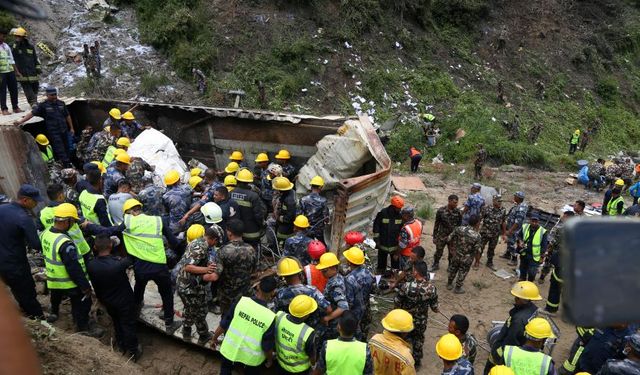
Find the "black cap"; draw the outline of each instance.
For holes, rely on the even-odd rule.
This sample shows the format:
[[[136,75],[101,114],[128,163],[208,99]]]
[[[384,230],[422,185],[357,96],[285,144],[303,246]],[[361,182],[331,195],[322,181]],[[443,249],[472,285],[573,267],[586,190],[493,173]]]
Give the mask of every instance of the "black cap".
[[[43,200],[42,196],[40,194],[39,190],[32,185],[28,184],[23,184],[20,188],[18,192],[18,196],[21,197],[27,197],[33,199],[38,202],[42,202]]]
[[[90,162],[83,164],[83,170],[85,174],[90,170],[93,169],[95,170],[99,170],[99,166],[94,163]]]

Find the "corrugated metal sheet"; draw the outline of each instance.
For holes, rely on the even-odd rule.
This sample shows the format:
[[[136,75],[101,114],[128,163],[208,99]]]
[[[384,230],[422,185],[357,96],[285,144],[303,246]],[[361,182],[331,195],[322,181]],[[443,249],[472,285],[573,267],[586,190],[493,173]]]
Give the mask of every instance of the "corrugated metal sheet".
[[[28,133],[23,131],[15,126],[0,126],[0,192],[14,198],[21,184],[26,183],[34,184],[43,194],[46,190],[46,185],[48,181],[48,175],[45,163],[36,145],[34,138]]]

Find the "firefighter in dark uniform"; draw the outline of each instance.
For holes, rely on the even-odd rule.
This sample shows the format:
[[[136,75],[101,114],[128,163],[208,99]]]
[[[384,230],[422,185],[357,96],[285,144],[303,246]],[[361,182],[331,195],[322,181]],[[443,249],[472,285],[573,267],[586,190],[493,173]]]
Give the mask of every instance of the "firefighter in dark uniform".
[[[238,203],[239,211],[236,217],[244,223],[243,240],[253,246],[258,244],[263,233],[263,223],[267,212],[266,207],[258,194],[252,191],[249,184],[254,182],[254,176],[250,170],[243,168],[237,172],[236,179],[238,183],[231,193],[231,198]]]
[[[394,259],[392,254],[398,250],[398,240],[400,231],[402,227],[402,219],[400,211],[404,205],[404,201],[402,197],[398,196],[393,196],[389,206],[381,210],[377,215],[373,224],[373,238],[376,243],[376,248],[378,251],[378,258],[377,273],[382,274],[386,271],[387,263],[387,258],[390,254],[391,260],[391,269],[399,269],[399,258]]]
[[[13,33],[15,40],[11,47],[16,66],[22,75],[16,78],[21,85],[26,98],[30,106],[33,107],[37,105],[37,96],[39,88],[39,76],[41,72],[41,68],[39,60],[36,54],[36,48],[26,39],[27,33],[23,27],[18,27]]]
[[[292,190],[295,185],[285,177],[277,177],[272,180],[272,186],[275,191],[279,192],[277,199],[277,203],[274,203],[274,214],[276,221],[276,236],[280,244],[283,244],[287,238],[293,236],[294,222],[296,215],[296,205],[295,194]]]

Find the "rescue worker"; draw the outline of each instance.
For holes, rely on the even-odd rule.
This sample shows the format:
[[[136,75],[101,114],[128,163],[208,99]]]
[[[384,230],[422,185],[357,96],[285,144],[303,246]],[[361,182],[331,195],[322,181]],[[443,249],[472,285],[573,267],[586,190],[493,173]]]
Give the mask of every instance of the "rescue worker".
[[[72,120],[64,102],[58,99],[58,92],[56,88],[49,86],[46,90],[46,100],[38,104],[32,110],[19,120],[15,121],[14,124],[20,126],[35,116],[43,117],[45,124],[46,134],[52,146],[55,159],[61,163],[65,167],[71,167],[71,157],[69,151],[69,133],[71,136],[75,135]]]
[[[454,288],[453,283],[455,279],[455,286],[454,293],[459,294],[466,293],[463,289],[463,284],[475,258],[477,264],[481,253],[481,235],[477,232],[479,225],[479,217],[474,215],[469,219],[468,225],[459,226],[450,234],[448,242],[451,256],[448,271],[447,289],[450,290]]]
[[[586,327],[576,326],[576,330],[577,336],[572,345],[568,356],[561,367],[558,368],[558,375],[571,375],[575,374],[578,363],[586,345],[595,333],[596,329]]]
[[[236,178],[238,185],[230,194],[232,200],[234,200],[239,204],[238,219],[242,221],[244,225],[244,233],[241,235],[244,241],[254,246],[259,242],[264,232],[263,224],[267,211],[263,202],[260,198],[257,193],[253,192],[249,184],[253,183],[254,177],[252,173],[247,169],[242,169],[237,172]]]
[[[235,218],[240,209],[240,207],[237,202],[231,199],[229,191],[225,186],[220,186],[214,189],[214,202],[220,207],[222,214],[222,222],[218,223],[226,230],[226,223],[233,218]]]
[[[626,338],[636,332],[635,326],[624,323],[612,325],[601,329],[596,329],[593,336],[585,346],[584,350],[578,362],[577,371],[585,371],[595,375],[603,366],[607,360],[623,358],[623,351],[625,347]]]
[[[482,180],[483,175],[482,174],[482,169],[487,159],[487,153],[482,143],[477,145],[478,150],[475,155],[474,166],[474,179],[478,180]]]
[[[268,213],[273,212],[273,207],[272,202],[274,193],[272,185],[272,180],[277,177],[282,177],[282,168],[279,164],[271,163],[267,168],[267,173],[263,175],[260,181],[260,196],[267,208]]]
[[[129,166],[131,164],[131,160],[130,156],[126,153],[121,153],[115,157],[115,165],[111,166],[107,168],[107,172],[104,178],[104,196],[108,199],[110,195],[116,193],[118,189],[118,185],[120,181],[124,180]]]
[[[75,188],[78,181],[78,176],[77,171],[73,168],[66,168],[61,171],[62,186],[64,190],[64,194],[66,202],[73,204],[80,209],[78,198],[79,198],[79,194]]]
[[[303,215],[297,215],[293,223],[293,235],[285,240],[284,244],[283,255],[285,256],[296,257],[303,267],[312,262],[307,251],[308,244],[313,240],[307,234],[307,230],[310,226],[309,220]]]
[[[526,217],[528,206],[524,200],[525,196],[525,193],[521,191],[517,191],[514,195],[513,199],[514,205],[510,209],[507,215],[506,222],[506,231],[505,235],[507,239],[507,251],[500,257],[511,260],[511,265],[516,265],[517,249],[516,250],[517,235]]]
[[[144,176],[142,180],[144,188],[137,194],[138,201],[139,200],[143,207],[143,212],[148,215],[153,216],[162,216],[165,214],[165,210],[162,198],[165,192],[165,188],[162,186],[154,184],[153,179],[149,176]],[[133,180],[131,184],[134,184]]]
[[[87,270],[97,297],[111,318],[115,333],[115,343],[120,351],[132,357],[133,361],[137,361],[142,356],[142,348],[139,344],[136,331],[136,314],[134,300],[134,294],[129,281],[127,270],[132,264],[132,258],[128,257],[121,258],[112,254],[112,242],[109,236],[105,234],[97,235],[94,242],[95,257],[87,263]]]
[[[185,214],[189,209],[191,190],[188,186],[181,183],[180,178],[180,174],[175,170],[170,170],[164,177],[164,181],[167,188],[166,192],[163,194],[162,201],[169,218],[169,225],[171,230],[174,234],[178,234],[184,230],[184,224],[182,220]]]
[[[163,318],[167,333],[171,334],[183,323],[174,319],[173,289],[171,283],[171,278],[164,246],[163,235],[167,239],[170,248],[177,250],[179,243],[169,228],[165,220],[157,216],[150,216],[142,213],[142,204],[134,199],[130,199],[123,205],[125,229],[123,233],[124,244],[128,254],[134,258],[133,268],[135,277],[134,296],[135,306],[138,312],[142,309],[144,302],[144,295],[147,283],[152,280],[156,285],[162,300],[163,310]]]
[[[278,198],[274,198],[274,217],[276,221],[276,235],[278,242],[282,243],[293,234],[293,224],[296,214],[296,207],[295,194],[293,191],[294,184],[285,177],[277,177],[272,180],[272,185],[273,189],[279,192]]]
[[[117,108],[116,109],[115,107],[110,109],[108,113],[108,117],[103,123],[102,128],[110,127],[115,125],[119,125],[122,119],[122,115],[121,111]]]
[[[640,333],[636,332],[628,337],[623,352],[627,358],[623,359],[609,359],[597,374],[598,375],[635,375],[640,374]]]
[[[19,188],[15,201],[0,205],[0,248],[0,277],[4,283],[11,291],[23,314],[30,319],[44,319],[42,308],[36,297],[35,281],[31,275],[31,268],[27,257],[26,246],[41,252],[42,248],[34,223],[28,211],[36,207],[38,203],[44,201],[39,192],[33,185],[25,184]]]
[[[219,350],[223,358],[220,369],[220,375],[231,375],[234,367],[241,367],[245,375],[261,374],[260,366],[264,363],[265,367],[270,368],[273,362],[273,351],[275,347],[275,315],[268,307],[268,303],[272,300],[277,283],[273,277],[265,277],[260,280],[254,297],[242,296],[223,316],[214,334],[212,341],[212,348],[217,348],[219,335],[225,334]]]
[[[400,267],[404,269],[404,265],[408,262],[411,255],[411,252],[414,247],[420,245],[420,239],[423,227],[421,221],[415,219],[415,211],[414,207],[404,205],[400,212],[402,218],[403,224],[398,237],[398,242],[400,261]]]
[[[398,239],[400,231],[402,227],[402,217],[399,212],[403,207],[405,203],[403,198],[396,195],[391,198],[390,205],[380,211],[376,216],[373,223],[373,238],[376,244],[376,249],[378,249],[377,274],[384,274],[387,269],[387,258],[391,258],[391,269],[399,269],[399,258],[393,256],[398,249]]]
[[[534,318],[525,325],[525,336],[526,340],[523,346],[505,345],[503,354],[504,364],[513,370],[516,375],[556,375],[555,365],[551,356],[543,353],[545,341],[555,337],[550,324],[545,318]]]
[[[580,130],[576,129],[571,136],[569,140],[569,155],[574,154],[578,147],[578,145],[580,137]]]
[[[417,173],[422,156],[421,152],[413,146],[409,148],[410,168],[411,173]]]
[[[320,195],[321,192],[324,185],[324,180],[319,176],[315,176],[311,179],[310,184],[311,192],[307,195],[300,199],[297,211],[298,215],[304,215],[309,219],[310,227],[308,231],[309,238],[310,237],[324,242],[324,228],[329,222],[330,216],[326,198]]]
[[[230,162],[236,162],[239,166],[241,168],[245,168],[248,166],[247,165],[244,160],[244,156],[242,152],[238,150],[234,150],[229,157]]]
[[[605,163],[604,159],[599,158],[594,162],[590,163],[588,166],[588,175],[589,181],[587,185],[587,188],[595,187],[596,191],[600,191],[604,184],[604,179],[605,169],[604,165]]]
[[[355,336],[358,328],[358,323],[357,319],[351,312],[347,311],[340,317],[338,325],[339,337],[324,342],[318,356],[318,361],[313,373],[315,375],[325,374],[364,375],[371,375],[374,373],[371,353],[369,348],[366,343],[356,340]]]
[[[114,150],[117,141],[121,136],[121,129],[119,123],[114,123],[113,125],[105,127],[104,129],[93,134],[87,147],[89,151],[89,156],[90,160],[96,160],[103,161],[110,147]]]
[[[130,141],[129,138],[123,137],[119,137],[114,144],[108,146],[103,157],[102,162],[105,166],[110,166],[116,156],[116,151],[119,150],[127,151],[130,145]]]
[[[20,74],[16,79],[21,85],[25,96],[30,106],[33,107],[37,105],[37,97],[39,90],[39,76],[41,73],[41,67],[40,62],[37,56],[35,47],[31,44],[27,38],[27,31],[22,27],[18,27],[13,33],[15,40],[11,46],[12,52],[16,67]]]
[[[506,216],[506,211],[502,206],[502,196],[498,194],[493,196],[493,201],[492,206],[484,206],[481,212],[482,225],[479,232],[481,236],[481,249],[480,258],[485,247],[488,246],[487,251],[487,259],[486,266],[495,272],[497,270],[493,263],[493,258],[495,254],[495,249],[498,243],[500,236],[505,240],[506,226],[505,220]],[[479,257],[474,266],[477,270],[479,266]]]
[[[489,373],[489,375],[516,375],[513,371],[513,370],[506,366],[502,365],[497,365],[499,366],[494,366]],[[585,373],[581,375],[590,375]]]
[[[295,166],[291,162],[291,155],[289,151],[285,149],[281,149],[275,156],[276,161],[282,168],[282,176],[287,178],[291,181],[294,181],[297,175],[297,170]]]
[[[549,242],[545,256],[545,264],[548,258],[551,266],[552,266],[549,291],[545,311],[552,314],[556,313],[559,308],[563,282],[560,258],[560,253],[563,247],[562,244],[564,232],[564,226],[569,219],[575,216],[574,212],[570,211],[563,212],[563,214],[558,224],[551,230]]]
[[[621,195],[621,188],[613,188],[611,198],[607,203],[606,208],[606,215],[611,216],[615,216],[622,215],[624,211],[624,207],[625,203],[623,198]],[[603,209],[603,216],[605,213]]]
[[[519,346],[523,345],[526,341],[524,334],[525,326],[537,310],[537,306],[531,301],[538,301],[542,299],[537,286],[533,283],[529,281],[520,281],[513,285],[510,292],[514,297],[514,306],[509,312],[509,317],[504,324],[498,334],[495,341],[491,347],[491,351],[483,372],[486,375],[495,364],[499,364],[503,354],[505,345]]]
[[[101,194],[103,185],[102,175],[98,169],[89,169],[86,174],[86,180],[89,185],[79,194],[79,201],[83,217],[92,223],[100,225],[104,227],[108,227],[112,225],[111,219],[108,212],[107,202],[104,196]]]
[[[475,215],[480,216],[482,210],[485,205],[485,201],[484,197],[480,194],[481,186],[479,183],[473,183],[470,190],[470,194],[467,200],[464,204],[462,214],[462,225],[467,225],[471,216]]]
[[[257,178],[261,179],[267,174],[267,170],[269,163],[269,158],[267,154],[265,153],[259,153],[256,157],[254,161],[255,161],[254,172],[253,170],[254,175]]]
[[[431,269],[433,271],[439,270],[439,263],[444,251],[445,246],[448,246],[448,238],[457,226],[461,225],[462,219],[462,213],[457,207],[459,199],[457,195],[448,195],[448,205],[441,207],[437,210],[434,224],[433,239],[436,249],[434,256],[434,260]],[[450,259],[450,247],[448,253],[448,259]]]
[[[469,324],[468,318],[463,315],[457,314],[452,316],[451,316],[448,327],[448,332],[457,337],[462,345],[463,349],[463,356],[472,364],[474,364],[477,353],[477,347],[478,345],[477,340],[474,335],[468,332]]]
[[[463,349],[461,343],[455,335],[448,333],[440,338],[436,344],[435,348],[437,354],[443,362],[443,368],[442,375],[474,375],[474,370],[472,365],[463,355]]]
[[[625,185],[624,180],[618,178],[613,181],[612,182],[613,186],[608,189],[604,194],[602,206],[602,216],[604,216],[608,215],[608,210],[607,212],[609,202],[611,201],[612,193],[614,189],[619,189],[621,192]]]
[[[147,171],[151,173],[155,172],[155,167],[148,164],[145,160],[140,157],[131,157],[131,163],[127,171],[127,177],[132,185],[132,190],[138,195],[145,187],[145,174]]]
[[[350,304],[350,308],[359,322],[359,337],[366,341],[369,331],[371,320],[371,313],[370,298],[375,286],[375,279],[365,265],[365,254],[359,247],[352,247],[342,253],[347,261],[349,268],[349,272],[345,278],[345,283],[347,287],[347,300],[355,302]],[[356,294],[350,297],[349,294]]]
[[[43,160],[47,163],[54,161],[54,157],[53,150],[47,137],[43,134],[38,134],[35,139],[42,156]]]
[[[411,346],[406,340],[409,333],[414,329],[413,320],[411,314],[404,310],[400,309],[394,309],[387,314],[382,320],[383,332],[375,335],[368,342],[371,352],[373,360],[374,374],[379,375],[416,375],[416,370],[414,364],[414,360],[411,353]]]
[[[327,327],[323,335],[324,341],[334,339],[338,337],[337,326],[337,319],[346,311],[350,308],[347,300],[345,283],[344,278],[338,271],[338,267],[340,262],[334,253],[327,252],[320,257],[320,261],[316,266],[328,280],[324,292],[324,296],[331,303],[332,312],[323,317],[322,321]]]
[[[5,43],[5,38],[6,34],[5,30],[0,30],[0,75],[1,79],[0,88],[0,103],[3,115],[9,115],[8,109],[6,105],[6,90],[9,89],[9,92],[12,106],[14,113],[24,112],[18,107],[18,97],[16,76],[21,76],[21,74],[15,63],[11,48]]]
[[[217,181],[213,181],[209,186],[205,186],[204,181],[200,176],[196,175],[190,177],[189,184],[194,192],[193,197],[195,201],[180,220],[180,225],[185,225],[192,215],[197,214],[202,207],[209,202],[215,202],[215,190],[224,186]],[[224,178],[226,179],[230,177],[234,177],[230,175]],[[198,197],[197,193],[200,199],[195,199]]]
[[[315,356],[316,352],[314,343],[316,338],[316,331],[306,323],[311,314],[317,310],[318,306],[317,302],[312,298],[306,295],[299,295],[292,299],[288,307],[288,313],[281,311],[276,312],[275,328],[276,346],[276,357],[283,374],[308,374],[311,368],[315,363]]]
[[[321,241],[317,240],[312,240],[308,245],[307,251],[312,262],[304,267],[304,272],[307,284],[314,286],[322,293],[323,293],[327,282],[327,278],[323,275],[321,271],[316,268],[317,264],[320,258],[326,251],[326,246]]]
[[[235,175],[238,171],[240,169],[240,165],[237,162],[233,161],[229,163],[228,164],[224,169],[224,172],[228,175]]]
[[[237,180],[234,175],[229,175],[224,178],[223,185],[227,188],[229,192],[233,191],[237,185]]]
[[[519,281],[534,281],[542,260],[542,256],[546,253],[548,245],[548,237],[546,229],[539,225],[539,217],[537,213],[533,213],[530,218],[529,224],[523,224],[521,230],[517,233],[518,243],[518,247],[520,249],[520,264],[519,268],[520,272]]]
[[[121,125],[124,136],[133,141],[144,129],[142,125],[136,121],[135,117],[132,112],[128,111],[121,115],[122,120]]]

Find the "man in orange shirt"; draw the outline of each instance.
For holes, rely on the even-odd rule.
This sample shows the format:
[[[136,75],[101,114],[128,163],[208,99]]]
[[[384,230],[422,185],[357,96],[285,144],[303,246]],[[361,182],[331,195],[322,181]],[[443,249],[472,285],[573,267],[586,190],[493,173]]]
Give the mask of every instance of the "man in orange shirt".
[[[327,282],[327,278],[323,275],[321,271],[316,268],[316,266],[322,254],[326,253],[326,247],[322,242],[318,240],[314,240],[309,243],[307,247],[308,253],[312,260],[311,264],[304,266],[304,272],[306,279],[306,284],[314,286],[322,293],[323,293]]]
[[[412,173],[416,173],[418,169],[420,161],[421,161],[422,157],[421,152],[417,149],[415,147],[411,146],[409,150],[409,154],[411,162],[411,171]]]
[[[401,211],[401,215],[403,223],[399,236],[400,268],[404,269],[405,265],[410,259],[412,249],[420,244],[420,239],[422,232],[422,223],[418,220],[415,219],[415,209],[410,206],[404,206]]]

